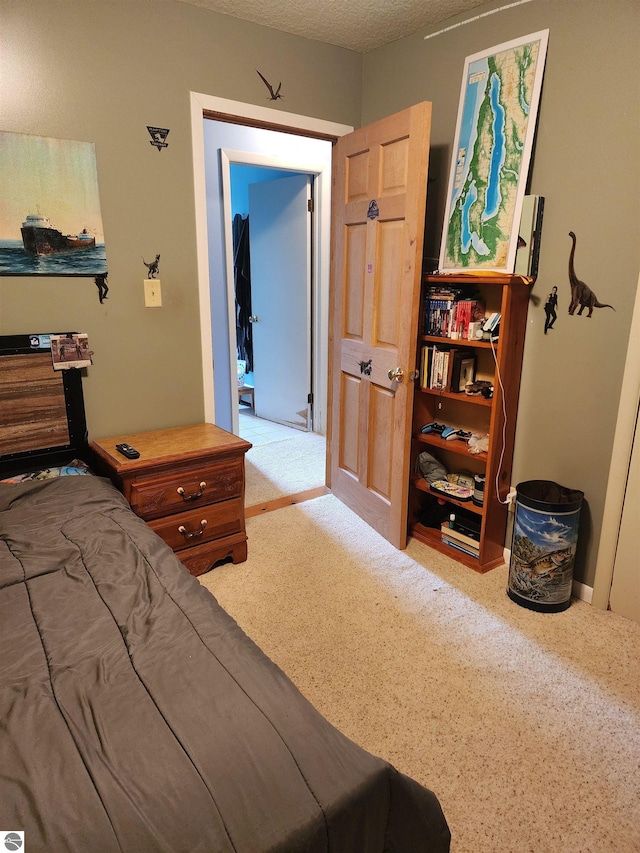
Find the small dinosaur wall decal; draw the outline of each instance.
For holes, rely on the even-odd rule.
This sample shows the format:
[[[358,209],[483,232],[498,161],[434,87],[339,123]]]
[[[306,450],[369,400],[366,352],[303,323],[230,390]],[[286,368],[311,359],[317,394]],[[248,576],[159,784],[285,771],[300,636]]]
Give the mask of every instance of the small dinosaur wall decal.
[[[269,100],[275,101],[284,97],[280,92],[281,87],[282,83],[280,82],[276,90],[272,86],[267,80],[261,73],[260,71],[256,69],[257,72],[260,77],[269,91],[270,95]]]
[[[159,274],[159,266],[160,254],[156,254],[154,261],[148,263],[142,258],[144,264],[148,269],[148,278],[151,279],[157,278]]]
[[[585,308],[589,308],[588,317],[592,317],[593,308],[599,308],[608,307],[615,311],[612,305],[600,303],[594,293],[585,283],[578,279],[575,273],[574,263],[574,259],[576,244],[576,235],[572,231],[568,233],[572,241],[572,246],[569,258],[569,279],[571,287],[571,300],[568,312],[572,316],[579,305],[580,307],[577,315],[581,315]]]

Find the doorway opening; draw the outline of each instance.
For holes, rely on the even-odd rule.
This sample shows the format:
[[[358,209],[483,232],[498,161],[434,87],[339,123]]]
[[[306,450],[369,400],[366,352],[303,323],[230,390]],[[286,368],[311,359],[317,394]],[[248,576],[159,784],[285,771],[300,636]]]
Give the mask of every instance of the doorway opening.
[[[326,431],[328,356],[330,206],[330,142],[353,129],[348,126],[191,92],[191,105],[200,303],[204,409],[205,419],[233,432],[238,432],[236,340],[230,329],[235,330],[235,299],[229,299],[230,280],[226,260],[232,256],[231,228],[224,229],[225,216],[231,221],[230,209],[225,210],[222,198],[221,159],[223,148],[228,162],[246,163],[249,155],[257,165],[315,174],[315,200],[313,274],[315,285],[312,302],[313,334],[311,357],[314,400],[314,430],[324,435]],[[320,156],[318,148],[310,153],[307,146],[314,142],[329,142],[329,156]],[[224,141],[215,136],[214,124],[224,124],[228,135]],[[265,141],[264,133],[272,134],[271,145]]]

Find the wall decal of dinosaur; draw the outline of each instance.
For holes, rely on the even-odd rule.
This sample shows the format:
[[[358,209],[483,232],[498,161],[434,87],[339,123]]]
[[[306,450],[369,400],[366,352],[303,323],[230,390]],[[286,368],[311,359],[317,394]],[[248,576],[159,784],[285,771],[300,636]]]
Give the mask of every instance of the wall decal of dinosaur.
[[[275,101],[284,97],[280,92],[282,83],[280,82],[275,90],[272,86],[262,74],[256,69],[257,73],[260,77],[269,91],[270,95],[269,100]]]
[[[151,279],[157,278],[159,274],[159,266],[160,254],[156,254],[154,261],[148,263],[142,258],[144,264],[148,269],[148,278]]]
[[[593,308],[601,308],[608,307],[615,311],[612,305],[600,303],[595,294],[585,283],[578,279],[575,273],[574,260],[576,245],[576,237],[575,233],[571,231],[569,235],[572,240],[572,246],[569,258],[569,279],[571,287],[571,300],[568,312],[572,316],[579,305],[578,315],[581,315],[585,308],[589,309],[587,317],[591,318],[593,312]]]

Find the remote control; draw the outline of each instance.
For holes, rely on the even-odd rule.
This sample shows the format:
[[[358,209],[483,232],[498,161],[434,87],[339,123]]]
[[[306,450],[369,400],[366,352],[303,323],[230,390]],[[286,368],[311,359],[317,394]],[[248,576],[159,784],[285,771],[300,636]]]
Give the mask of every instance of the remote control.
[[[126,443],[120,443],[116,445],[116,450],[129,459],[134,459],[139,458],[140,454],[137,450],[130,445]]]

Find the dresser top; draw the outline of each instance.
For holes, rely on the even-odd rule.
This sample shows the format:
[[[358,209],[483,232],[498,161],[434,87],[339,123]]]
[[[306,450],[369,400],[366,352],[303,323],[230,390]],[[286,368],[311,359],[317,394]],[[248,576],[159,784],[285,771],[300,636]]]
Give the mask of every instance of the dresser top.
[[[91,441],[90,446],[112,469],[119,473],[132,471],[163,462],[185,461],[218,455],[227,451],[239,453],[244,453],[252,446],[249,442],[212,424],[202,423],[189,426],[132,434],[126,434]],[[131,460],[127,459],[118,452],[115,446],[120,443],[125,443],[134,447],[140,454],[139,458]]]

